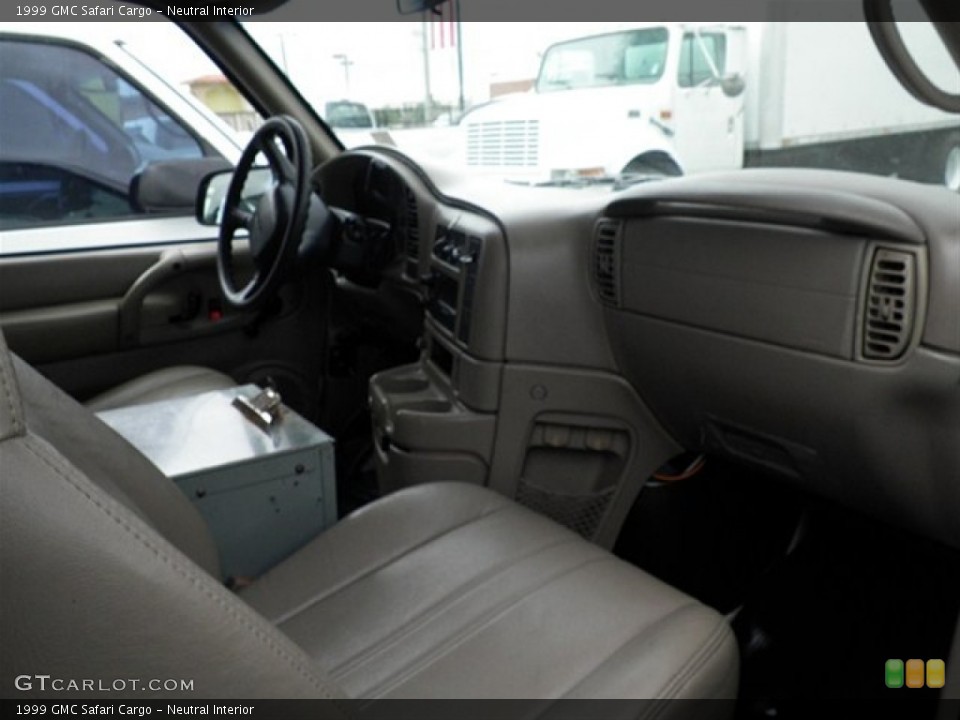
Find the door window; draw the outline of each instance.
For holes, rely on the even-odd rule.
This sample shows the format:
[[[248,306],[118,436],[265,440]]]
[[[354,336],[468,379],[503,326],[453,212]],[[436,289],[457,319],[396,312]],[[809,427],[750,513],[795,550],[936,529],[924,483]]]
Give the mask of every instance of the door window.
[[[123,217],[138,214],[129,201],[130,178],[152,161],[203,157],[203,146],[176,119],[105,63],[82,50],[57,44],[14,40],[0,41],[0,227],[7,228]]]
[[[710,83],[723,75],[726,63],[726,36],[721,33],[702,33],[698,34],[686,33],[682,42],[678,82],[680,87],[695,87]]]

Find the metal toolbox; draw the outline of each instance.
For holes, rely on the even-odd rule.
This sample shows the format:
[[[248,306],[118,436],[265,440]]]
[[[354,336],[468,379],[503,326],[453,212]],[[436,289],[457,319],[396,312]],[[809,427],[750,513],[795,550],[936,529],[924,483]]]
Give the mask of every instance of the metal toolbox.
[[[254,423],[232,403],[239,396],[250,399],[261,391],[257,386],[251,385],[188,397],[101,412],[97,416],[140,450],[195,503],[206,521],[219,548],[223,577],[258,576],[337,521],[337,511],[333,439],[288,408],[281,407],[276,422],[265,428]]]

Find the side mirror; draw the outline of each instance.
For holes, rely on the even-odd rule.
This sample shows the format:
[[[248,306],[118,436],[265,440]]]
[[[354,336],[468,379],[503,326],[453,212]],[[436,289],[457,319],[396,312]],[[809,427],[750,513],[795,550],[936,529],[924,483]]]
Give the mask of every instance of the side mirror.
[[[745,90],[745,81],[743,76],[738,73],[731,73],[723,76],[720,80],[721,89],[726,96],[731,98],[735,98],[741,95]]]
[[[230,167],[230,163],[222,158],[199,158],[152,162],[132,177],[129,191],[131,203],[140,212],[151,214],[174,213],[188,213],[194,209],[197,190],[203,179],[213,171],[220,171]]]
[[[209,173],[201,182],[193,201],[197,220],[201,225],[216,226],[221,223],[224,202],[233,174],[232,170]],[[270,190],[274,182],[273,172],[267,167],[251,169],[241,195],[241,204],[248,206],[250,211],[254,210],[260,197]]]

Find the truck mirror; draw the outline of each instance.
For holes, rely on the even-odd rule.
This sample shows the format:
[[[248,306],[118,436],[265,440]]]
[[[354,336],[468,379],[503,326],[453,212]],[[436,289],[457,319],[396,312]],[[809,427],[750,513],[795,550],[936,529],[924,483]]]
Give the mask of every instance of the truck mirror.
[[[720,79],[720,83],[723,93],[730,98],[735,98],[741,95],[745,89],[745,81],[743,76],[738,73],[726,74]]]
[[[205,175],[229,167],[229,163],[221,158],[192,158],[164,161],[158,161],[150,163],[132,177],[129,191],[131,202],[140,212],[153,214],[172,213],[189,213],[194,207],[196,191]]]

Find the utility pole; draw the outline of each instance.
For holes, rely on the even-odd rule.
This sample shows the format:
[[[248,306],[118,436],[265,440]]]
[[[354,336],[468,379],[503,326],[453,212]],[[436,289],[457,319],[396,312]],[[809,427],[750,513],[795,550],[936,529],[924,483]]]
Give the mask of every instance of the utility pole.
[[[463,50],[460,0],[454,0],[454,7],[456,15],[456,23],[455,21],[456,33],[457,59],[458,67],[459,97],[459,110],[462,115],[465,109],[464,81]]]
[[[282,32],[278,35],[281,58],[282,69],[289,78],[289,74],[285,42],[285,38]]]
[[[338,61],[343,66],[345,85],[345,97],[349,99],[350,93],[350,73],[349,68],[354,64],[347,55],[338,53],[333,55],[333,59]]]
[[[426,20],[426,12],[421,24],[421,32],[425,94],[424,97],[424,125],[429,124],[432,119],[432,113],[433,101],[431,88],[430,57],[430,49],[427,38],[428,22],[432,22],[432,20]]]

